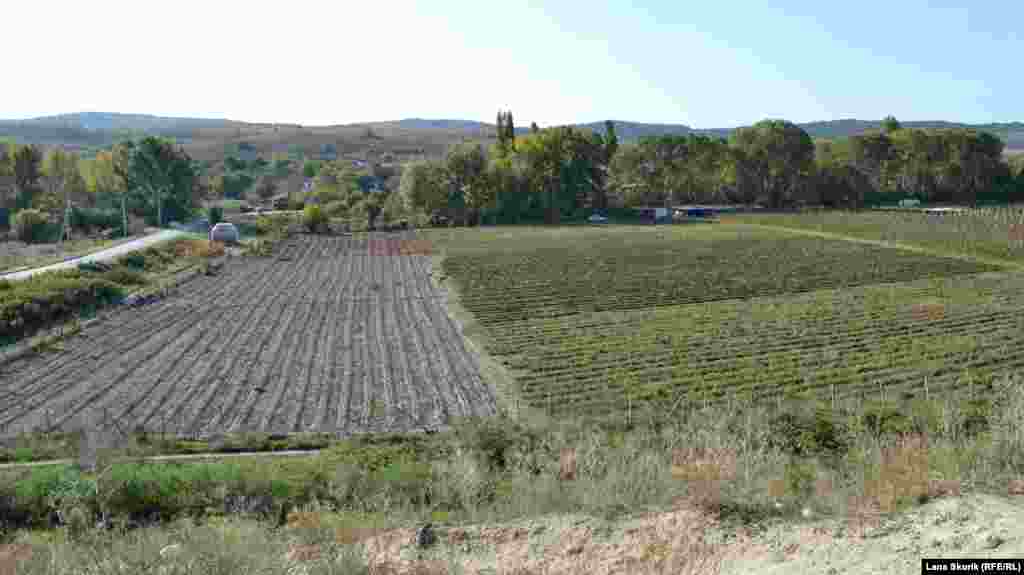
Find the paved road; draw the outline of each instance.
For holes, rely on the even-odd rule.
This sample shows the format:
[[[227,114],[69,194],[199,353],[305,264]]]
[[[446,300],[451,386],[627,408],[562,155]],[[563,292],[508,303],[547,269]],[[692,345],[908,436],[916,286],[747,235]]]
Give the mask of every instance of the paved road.
[[[0,279],[8,281],[21,281],[38,274],[54,271],[74,269],[81,263],[92,262],[104,262],[112,260],[141,249],[182,236],[187,235],[186,232],[175,230],[162,230],[156,233],[91,254],[70,260],[37,268],[4,274],[0,273]]]

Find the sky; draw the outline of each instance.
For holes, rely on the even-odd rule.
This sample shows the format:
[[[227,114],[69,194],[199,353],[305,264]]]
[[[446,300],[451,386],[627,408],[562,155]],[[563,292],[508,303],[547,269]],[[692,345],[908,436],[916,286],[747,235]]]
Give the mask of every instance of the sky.
[[[543,126],[606,120],[683,124],[698,128],[729,128],[772,117],[801,122],[852,118],[878,119],[891,114],[902,120],[944,120],[974,123],[1024,120],[1024,73],[1022,69],[1024,1],[988,0],[958,3],[903,0],[846,2],[717,0],[496,2],[489,0],[235,2],[227,0],[128,1],[112,0],[51,0],[47,2],[3,2],[5,56],[0,97],[0,118],[17,119],[72,112],[94,111],[321,125],[419,118],[454,118],[493,122],[498,109],[511,109],[518,126],[534,121]]]

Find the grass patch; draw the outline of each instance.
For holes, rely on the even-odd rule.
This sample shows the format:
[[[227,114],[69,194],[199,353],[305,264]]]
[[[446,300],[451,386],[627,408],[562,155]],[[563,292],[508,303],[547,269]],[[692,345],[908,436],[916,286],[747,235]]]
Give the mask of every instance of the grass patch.
[[[389,517],[396,521],[488,522],[559,513],[615,517],[661,508],[679,497],[688,498],[724,518],[750,523],[778,517],[796,517],[805,506],[827,515],[895,512],[953,489],[999,491],[1024,473],[1024,435],[1020,417],[1024,409],[1024,395],[1018,379],[1005,379],[988,394],[992,400],[981,410],[966,408],[968,395],[952,392],[923,403],[893,402],[884,405],[893,413],[904,414],[903,420],[880,428],[872,420],[882,407],[851,401],[834,406],[797,398],[782,404],[737,403],[717,406],[693,405],[677,414],[639,418],[632,423],[564,418],[528,423],[504,419],[465,420],[443,433],[351,438],[339,441],[315,456],[296,458],[245,458],[203,463],[138,463],[101,458],[92,473],[68,466],[0,470],[0,508],[9,528],[65,525],[72,508],[94,520],[138,526],[190,518],[201,520],[242,513],[283,525],[290,514],[313,506],[336,513]],[[970,423],[980,417],[985,425]]]
[[[126,255],[111,264],[84,263],[78,269],[44,273],[21,281],[0,281],[0,342],[10,344],[30,336],[46,328],[74,318],[84,310],[91,312],[119,301],[134,289],[151,284],[165,275],[224,253],[223,245],[186,237]]]
[[[68,241],[58,250],[56,244],[44,246],[36,245],[31,245],[24,247],[13,247],[5,245],[3,250],[0,250],[0,272],[26,267],[39,267],[64,261],[68,259],[87,255],[101,251],[125,240],[107,240],[85,239]]]

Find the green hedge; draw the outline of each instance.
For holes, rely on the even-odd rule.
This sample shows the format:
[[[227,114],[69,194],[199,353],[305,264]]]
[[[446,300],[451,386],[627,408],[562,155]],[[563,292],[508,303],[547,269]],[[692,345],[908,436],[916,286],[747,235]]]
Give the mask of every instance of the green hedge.
[[[95,208],[80,208],[76,207],[72,209],[71,220],[72,228],[90,231],[104,229],[119,229],[123,227],[123,221],[122,214],[116,210],[107,210]]]
[[[125,295],[122,285],[100,277],[85,277],[78,271],[48,273],[19,282],[0,281],[0,340],[13,340],[29,335],[50,324],[66,319],[84,307],[96,306],[116,301]]]

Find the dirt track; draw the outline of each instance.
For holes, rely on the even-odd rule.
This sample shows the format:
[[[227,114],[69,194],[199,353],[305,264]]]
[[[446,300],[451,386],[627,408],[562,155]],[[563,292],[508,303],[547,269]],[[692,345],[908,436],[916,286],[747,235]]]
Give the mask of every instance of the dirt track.
[[[426,244],[410,233],[349,237],[297,237],[278,247],[273,258],[235,258],[216,276],[196,279],[182,287],[179,294],[142,308],[120,310],[64,342],[62,351],[26,358],[0,368],[0,435],[42,428],[71,430],[84,426],[135,428],[202,435],[227,431],[326,432],[398,431],[441,425],[447,415],[489,415],[495,412],[495,393],[481,380],[479,365],[444,306],[444,294],[430,278],[431,263]]]

